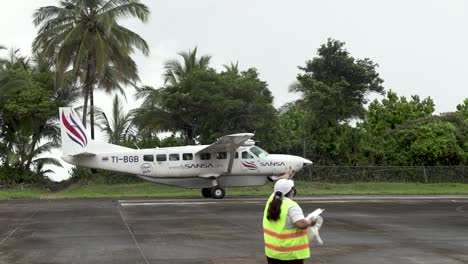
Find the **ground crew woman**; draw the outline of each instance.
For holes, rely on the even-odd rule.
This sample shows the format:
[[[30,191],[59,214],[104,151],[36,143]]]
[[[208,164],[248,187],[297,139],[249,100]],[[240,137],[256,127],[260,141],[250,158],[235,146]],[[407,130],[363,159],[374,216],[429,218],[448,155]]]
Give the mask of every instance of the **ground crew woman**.
[[[275,183],[274,192],[267,201],[263,218],[263,226],[265,245],[265,253],[267,258],[268,264],[285,263],[304,263],[304,259],[310,258],[309,241],[307,227],[315,225],[315,221],[311,220],[306,220],[301,208],[296,202],[292,200],[296,193],[293,181],[288,179],[280,179]]]

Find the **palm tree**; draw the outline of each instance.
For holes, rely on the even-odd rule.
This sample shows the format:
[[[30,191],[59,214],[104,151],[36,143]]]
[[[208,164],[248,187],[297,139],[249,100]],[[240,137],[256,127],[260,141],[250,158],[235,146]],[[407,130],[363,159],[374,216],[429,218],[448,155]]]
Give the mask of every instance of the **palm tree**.
[[[9,52],[7,57],[5,58],[0,58],[0,69],[3,71],[10,69],[11,70],[15,69],[16,70],[22,69],[25,70],[30,68],[31,67],[31,63],[28,57],[22,56],[19,49],[14,49],[12,48]]]
[[[239,65],[238,62],[234,63],[235,62],[231,62],[228,66],[228,64],[224,64],[223,66],[228,74],[233,73],[231,74],[238,75],[240,71],[239,69]]]
[[[197,58],[197,46],[194,49],[187,52],[181,52],[177,53],[183,58],[182,62],[176,59],[168,60],[164,67],[166,71],[164,72],[165,86],[159,89],[148,86],[138,88],[135,97],[143,100],[141,107],[133,111],[134,117],[134,121],[137,125],[140,133],[152,134],[155,132],[180,132],[185,139],[189,144],[193,144],[197,125],[190,123],[189,118],[179,112],[170,110],[167,106],[168,96],[171,92],[168,90],[178,89],[180,84],[187,76],[196,71],[205,71],[209,69],[209,64],[211,56],[205,55]]]
[[[164,84],[174,84],[178,83],[186,76],[191,72],[195,70],[204,70],[208,69],[209,63],[212,56],[206,55],[202,56],[199,58],[197,58],[197,47],[195,47],[193,51],[189,50],[188,52],[181,52],[177,53],[183,58],[183,65],[178,60],[174,59],[170,60],[166,62],[164,67],[165,71],[164,75]]]
[[[90,115],[91,135],[94,139],[94,90],[97,85],[104,85],[109,83],[109,76],[112,76],[113,83],[120,83],[124,85],[131,84],[139,80],[136,64],[130,56],[136,48],[146,56],[150,53],[146,41],[134,32],[118,24],[119,19],[129,17],[135,17],[143,22],[147,21],[150,13],[148,8],[138,0],[64,0],[59,2],[59,6],[49,6],[38,8],[34,14],[34,24],[40,27],[36,38],[33,44],[33,49],[54,58],[56,66],[56,81],[59,86],[64,73],[71,67],[74,74],[83,84],[82,88],[84,97],[83,122],[86,126],[88,96],[90,100]],[[111,89],[111,85],[104,88]]]
[[[36,175],[43,174],[51,171],[43,171],[43,166],[49,164],[61,166],[57,160],[46,157],[39,158],[43,154],[58,146],[60,135],[60,130],[57,124],[58,117],[57,106],[71,105],[79,97],[79,91],[66,79],[63,86],[59,88],[54,85],[50,61],[36,54],[31,58],[21,56],[18,50],[14,50],[4,58],[0,58],[1,65],[0,70],[0,162],[3,166],[13,168],[18,172],[26,172],[33,169]],[[30,106],[27,100],[28,95],[39,96],[39,101],[44,102],[38,108]],[[20,111],[14,111],[7,108],[14,100],[18,103],[13,103]],[[43,144],[43,140],[48,141]]]
[[[48,164],[62,167],[61,163],[56,159],[48,157],[44,157],[40,158],[39,156],[47,152],[49,152],[54,148],[58,147],[57,143],[52,141],[38,146],[39,139],[47,137],[45,133],[37,133],[34,128],[35,122],[32,118],[27,118],[28,120],[23,119],[11,127],[6,128],[3,132],[3,139],[0,143],[0,148],[4,151],[3,155],[4,161],[4,166],[13,167],[20,173],[25,172],[31,169],[31,166],[35,168],[35,171],[42,169],[43,166]]]
[[[107,139],[109,143],[116,144],[123,144],[128,143],[135,138],[136,131],[136,127],[132,121],[133,117],[131,113],[125,113],[123,103],[116,94],[113,101],[112,113],[110,118],[102,111],[97,111],[97,115],[96,122],[98,126],[102,131],[106,133]]]

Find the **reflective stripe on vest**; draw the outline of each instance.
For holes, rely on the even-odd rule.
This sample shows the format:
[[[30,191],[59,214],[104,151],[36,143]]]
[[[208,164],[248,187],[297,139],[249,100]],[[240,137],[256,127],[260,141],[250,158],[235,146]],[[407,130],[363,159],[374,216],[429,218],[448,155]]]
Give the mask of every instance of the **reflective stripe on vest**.
[[[268,243],[265,243],[265,247],[275,251],[284,252],[292,252],[309,248],[309,244],[308,243],[306,244],[295,246],[278,246],[272,245]]]
[[[286,230],[286,223],[288,211],[291,206],[295,206],[300,207],[297,203],[290,199],[283,199],[281,206],[280,217],[277,221],[269,220],[267,218],[268,208],[271,201],[273,200],[274,196],[272,195],[269,199],[264,210],[263,225],[265,244],[265,253],[268,257],[281,260],[305,259],[310,257],[309,240],[307,230],[295,228],[291,230]]]

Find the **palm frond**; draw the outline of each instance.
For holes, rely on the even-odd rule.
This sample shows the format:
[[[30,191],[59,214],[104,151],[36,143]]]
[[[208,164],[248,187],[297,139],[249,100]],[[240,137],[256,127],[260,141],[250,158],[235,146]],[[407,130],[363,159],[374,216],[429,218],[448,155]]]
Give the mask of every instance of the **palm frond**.
[[[143,22],[147,22],[149,18],[150,12],[148,7],[137,0],[131,1],[118,1],[119,3],[114,4],[114,6],[109,8],[101,13],[100,15],[107,14],[115,19],[126,17],[136,17]]]
[[[130,46],[134,46],[139,50],[146,56],[150,55],[149,54],[149,47],[146,41],[138,34],[126,28],[119,25],[115,25],[112,29],[112,33],[116,38],[117,36],[120,41],[124,41]]]
[[[43,158],[34,159],[32,163],[33,163],[34,166],[44,167],[42,166],[47,165],[54,165],[59,167],[63,167],[63,166],[59,160],[54,158],[47,157],[43,157]]]

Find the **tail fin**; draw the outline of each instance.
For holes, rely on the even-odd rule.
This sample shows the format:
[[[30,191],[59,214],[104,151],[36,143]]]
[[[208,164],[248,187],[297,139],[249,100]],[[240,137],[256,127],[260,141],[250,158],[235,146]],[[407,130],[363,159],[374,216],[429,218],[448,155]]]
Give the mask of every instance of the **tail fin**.
[[[73,156],[83,154],[87,154],[88,145],[90,138],[86,131],[86,130],[75,111],[70,107],[59,107],[60,121],[61,134],[62,142],[62,146],[63,156]]]

